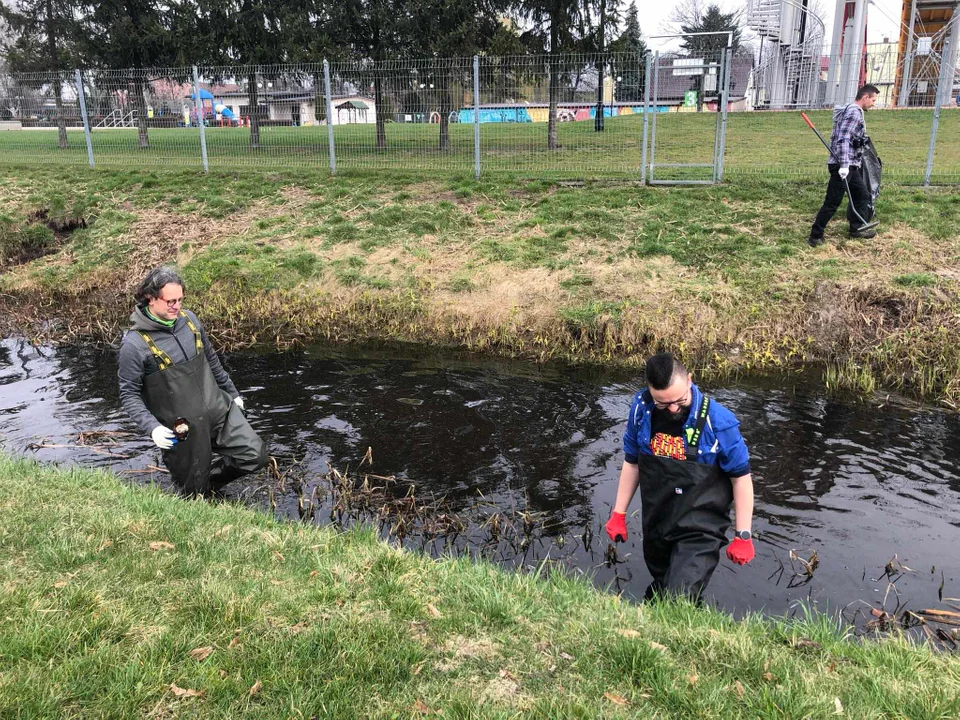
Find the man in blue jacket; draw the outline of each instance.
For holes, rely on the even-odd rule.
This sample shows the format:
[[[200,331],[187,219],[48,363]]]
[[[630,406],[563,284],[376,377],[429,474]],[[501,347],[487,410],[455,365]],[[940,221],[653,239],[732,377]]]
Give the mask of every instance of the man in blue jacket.
[[[621,472],[615,506],[605,529],[613,543],[627,539],[626,513],[638,486],[641,492],[644,559],[653,579],[644,596],[649,599],[666,594],[683,594],[698,602],[718,563],[721,548],[727,544],[726,532],[730,524],[729,509],[732,501],[735,515],[734,538],[725,551],[729,560],[743,566],[755,557],[751,533],[753,509],[753,488],[748,453],[735,416],[716,401],[706,397],[692,381],[692,374],[669,353],[658,353],[646,362],[647,388],[635,395],[623,440],[625,458]]]

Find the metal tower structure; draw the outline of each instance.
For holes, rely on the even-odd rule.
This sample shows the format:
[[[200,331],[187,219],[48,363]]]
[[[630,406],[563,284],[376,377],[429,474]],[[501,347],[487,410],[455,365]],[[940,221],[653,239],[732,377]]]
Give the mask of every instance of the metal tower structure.
[[[820,104],[819,93],[820,60],[822,55],[825,32],[823,20],[812,11],[809,0],[748,0],[747,25],[760,36],[760,56],[755,74],[754,107],[775,109],[812,107]]]
[[[865,52],[866,40],[868,0],[837,0],[833,26],[830,58],[824,104],[828,106],[843,105],[853,100],[857,90],[865,77],[866,67],[866,57]]]
[[[898,66],[894,92],[895,104],[900,107],[934,105],[937,98],[935,93],[939,86],[941,105],[948,104],[957,75],[957,60],[960,47],[960,12],[958,0],[904,0],[902,11]]]

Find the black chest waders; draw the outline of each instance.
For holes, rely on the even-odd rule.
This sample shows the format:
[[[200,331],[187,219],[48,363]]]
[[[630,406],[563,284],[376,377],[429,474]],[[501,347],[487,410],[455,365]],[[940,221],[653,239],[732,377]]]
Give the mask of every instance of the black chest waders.
[[[200,332],[185,314],[180,312],[195,335],[197,355],[184,363],[174,364],[168,355],[158,348],[147,332],[139,333],[158,361],[159,371],[145,376],[143,380],[144,400],[147,407],[164,426],[172,428],[177,417],[186,419],[190,427],[188,437],[162,453],[163,461],[174,481],[185,495],[202,495],[219,488],[238,477],[263,467],[267,460],[266,446],[249,424],[240,409],[217,384],[203,350]],[[224,456],[213,463],[213,450]]]
[[[695,427],[687,431],[686,460],[640,454],[638,459],[642,512],[643,550],[645,562],[654,580],[645,593],[646,600],[664,594],[683,594],[695,601],[699,600],[719,561],[720,551],[727,542],[725,534],[730,524],[729,509],[733,499],[731,479],[716,465],[698,464],[699,442],[706,422],[709,399],[704,397]]]

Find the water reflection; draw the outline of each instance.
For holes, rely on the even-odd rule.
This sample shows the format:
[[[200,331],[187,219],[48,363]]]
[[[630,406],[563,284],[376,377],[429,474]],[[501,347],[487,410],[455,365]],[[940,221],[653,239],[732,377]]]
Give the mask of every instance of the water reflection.
[[[640,558],[639,515],[631,521],[632,538],[619,550],[626,562],[611,568],[603,564],[606,541],[601,529],[613,502],[621,459],[620,437],[635,388],[631,378],[460,357],[417,359],[397,352],[316,352],[244,354],[227,357],[226,366],[251,409],[251,423],[281,459],[301,461],[309,482],[332,467],[353,469],[371,446],[376,474],[396,476],[398,497],[414,487],[418,497],[441,501],[445,510],[474,518],[473,526],[455,539],[408,536],[406,544],[438,552],[474,552],[486,541],[497,558],[511,565],[534,565],[548,558],[593,574],[601,585],[616,584],[630,594],[641,595],[649,579]],[[815,390],[744,384],[736,387],[705,388],[737,414],[751,451],[757,494],[757,560],[742,569],[723,560],[708,590],[718,604],[736,613],[750,608],[787,613],[797,599],[808,598],[822,607],[839,608],[857,599],[879,600],[887,587],[882,568],[894,556],[914,570],[896,583],[903,599],[919,606],[935,605],[943,572],[944,596],[959,596],[960,559],[953,547],[960,541],[960,480],[954,459],[960,451],[960,419],[941,412],[836,401]],[[82,349],[52,351],[9,340],[0,343],[0,429],[5,447],[23,453],[33,443],[73,444],[78,431],[131,429],[118,404],[114,354]],[[121,470],[139,470],[159,461],[150,439],[134,436],[107,455],[82,447],[41,448],[34,452],[42,460],[62,459]],[[525,548],[490,542],[490,516],[499,511],[504,518],[531,512],[537,526]],[[812,582],[788,588],[791,549],[806,559],[816,549],[821,563]],[[262,479],[231,490],[235,495],[268,508],[267,481]],[[278,515],[298,518],[297,495],[289,488],[274,497]],[[782,564],[788,577],[774,577]]]

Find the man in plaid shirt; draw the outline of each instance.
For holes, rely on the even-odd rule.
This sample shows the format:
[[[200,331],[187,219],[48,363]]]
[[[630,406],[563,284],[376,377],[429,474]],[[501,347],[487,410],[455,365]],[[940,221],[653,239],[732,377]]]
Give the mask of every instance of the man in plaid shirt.
[[[869,221],[869,191],[861,174],[862,144],[866,135],[864,117],[864,112],[874,106],[879,92],[877,86],[865,85],[858,90],[855,102],[835,110],[828,165],[830,176],[824,202],[814,222],[808,241],[810,246],[816,247],[824,243],[824,232],[827,224],[837,211],[846,194],[846,183],[849,183],[850,192],[857,211],[864,220]],[[848,203],[847,216],[850,227],[850,236],[857,238],[873,238],[876,233],[871,229],[859,231],[860,222]]]

